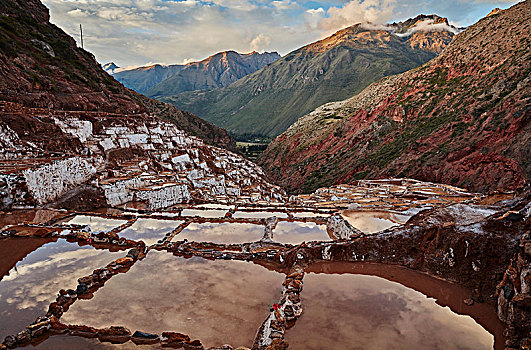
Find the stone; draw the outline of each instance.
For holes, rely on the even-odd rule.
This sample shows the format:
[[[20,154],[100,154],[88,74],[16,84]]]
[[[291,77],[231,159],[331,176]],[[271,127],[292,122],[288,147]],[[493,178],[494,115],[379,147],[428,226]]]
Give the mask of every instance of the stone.
[[[98,330],[98,339],[101,341],[106,341],[114,343],[125,343],[131,339],[131,334],[130,330],[124,327],[120,326],[112,326],[105,329]]]
[[[83,283],[79,283],[76,289],[76,294],[78,295],[82,294],[87,293],[89,289],[87,284]]]
[[[144,332],[139,331],[135,331],[131,339],[133,343],[137,345],[152,344],[158,343],[160,339],[159,335],[155,334],[152,334]]]
[[[203,345],[202,344],[199,340],[192,340],[194,341],[190,341],[184,342],[184,349],[190,349],[199,350],[204,349]]]
[[[12,348],[16,346],[17,342],[16,336],[12,335],[8,335],[4,340],[3,344],[7,347],[10,348]]]
[[[60,331],[58,332],[65,331],[67,328],[67,326],[61,323],[57,317],[53,315],[49,318],[49,319],[51,327],[55,332]]]
[[[17,334],[16,338],[17,340],[17,344],[19,345],[29,343],[31,340],[31,332],[28,330],[24,330]]]
[[[94,283],[93,276],[91,275],[89,276],[85,276],[78,279],[78,283],[81,284],[90,285]]]
[[[62,316],[63,312],[63,308],[55,302],[54,302],[50,304],[47,315],[49,314],[50,315],[57,316],[55,317],[59,318]]]
[[[77,232],[77,238],[80,240],[87,240],[91,239],[91,234],[89,232],[79,231],[81,232]]]
[[[127,254],[128,257],[130,257],[135,260],[137,259],[140,253],[138,249],[134,248],[130,250]]]
[[[470,306],[474,304],[474,300],[473,300],[470,298],[463,300],[464,304]]]
[[[283,350],[288,349],[288,345],[289,346],[283,339],[279,339],[277,338],[276,340],[275,338],[269,346],[267,346],[266,350]]]
[[[190,341],[190,337],[187,335],[181,333],[169,332],[163,332],[162,335],[162,344],[165,346],[183,346],[185,342],[186,342]]]
[[[116,263],[119,265],[128,266],[132,265],[134,261],[133,258],[129,257],[124,257],[116,260]]]
[[[97,334],[98,330],[94,328],[88,326],[80,325],[72,325],[68,327],[69,333],[70,335],[75,336],[80,336],[88,338],[93,338],[97,337]]]

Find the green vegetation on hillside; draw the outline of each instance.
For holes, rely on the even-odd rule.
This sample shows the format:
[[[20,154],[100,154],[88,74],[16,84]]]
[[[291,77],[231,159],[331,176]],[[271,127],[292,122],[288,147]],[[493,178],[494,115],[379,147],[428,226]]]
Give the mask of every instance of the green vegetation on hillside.
[[[157,98],[198,115],[207,120],[226,129],[237,137],[247,134],[257,134],[273,138],[283,132],[299,118],[325,103],[345,99],[358,93],[371,83],[383,77],[407,71],[424,63],[436,56],[435,49],[420,49],[411,43],[412,37],[402,38],[385,31],[373,31],[365,29],[358,25],[345,29],[328,38],[295,51],[263,69],[240,80],[227,87],[206,91],[183,92],[177,95],[163,96],[160,92]],[[453,34],[436,32],[428,35],[438,37],[442,47],[450,42]]]

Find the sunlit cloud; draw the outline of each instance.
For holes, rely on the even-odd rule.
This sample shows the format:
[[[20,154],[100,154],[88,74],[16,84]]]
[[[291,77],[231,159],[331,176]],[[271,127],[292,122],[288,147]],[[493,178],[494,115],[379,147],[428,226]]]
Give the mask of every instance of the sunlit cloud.
[[[377,24],[403,20],[421,13],[428,14],[434,13],[449,18],[451,24],[458,26],[470,25],[488,13],[495,7],[507,8],[518,1],[506,0],[458,0],[442,1],[428,0],[421,2],[410,0],[335,0],[329,1],[287,0],[67,0],[42,0],[51,10],[51,20],[80,42],[79,24],[83,25],[85,48],[94,53],[101,63],[113,61],[122,67],[144,65],[149,62],[165,62],[169,64],[187,63],[196,60],[200,60],[220,51],[233,50],[243,53],[254,51],[276,51],[283,55],[306,44],[322,38],[337,30],[361,22],[371,22]]]

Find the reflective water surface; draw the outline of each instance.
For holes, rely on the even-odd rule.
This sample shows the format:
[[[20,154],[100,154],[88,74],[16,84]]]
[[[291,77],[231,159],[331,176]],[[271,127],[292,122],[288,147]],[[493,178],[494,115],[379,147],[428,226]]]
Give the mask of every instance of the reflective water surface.
[[[227,212],[226,210],[208,210],[188,209],[183,209],[181,213],[181,216],[197,216],[207,218],[221,218],[225,216]]]
[[[264,226],[244,223],[191,223],[176,236],[172,241],[181,241],[185,239],[189,241],[204,242],[210,242],[224,244],[237,244],[256,241],[262,239],[264,232]]]
[[[496,334],[496,348],[503,347],[503,326],[496,316],[494,306],[485,304],[464,305],[463,300],[470,297],[470,292],[458,286],[415,272],[392,266],[368,264],[332,263],[316,265],[310,268],[304,279],[304,287],[301,297],[305,312],[292,328],[286,332],[286,339],[292,349],[472,349],[492,349]],[[471,315],[462,316],[457,313]]]
[[[95,269],[106,265],[115,259],[123,257],[125,253],[111,253],[105,250],[97,250],[89,246],[80,246],[62,239],[54,242],[46,239],[28,238],[9,239],[0,240],[0,259],[3,274],[0,283],[0,339],[23,330],[39,316],[44,315],[48,309],[49,304],[54,301],[60,289],[75,288],[77,284],[77,279],[90,273]],[[5,275],[4,272],[7,268],[11,268]]]
[[[102,288],[96,292],[93,299],[77,301],[62,318],[63,323],[84,324],[98,328],[113,325],[123,325],[133,332],[138,330],[160,334],[164,331],[174,331],[187,334],[193,339],[200,339],[205,346],[217,346],[228,343],[234,346],[251,346],[257,330],[268,314],[270,305],[278,300],[284,275],[270,271],[260,266],[250,263],[238,261],[212,261],[199,258],[184,259],[162,252],[150,251],[145,259],[136,263],[128,273],[115,276]]]
[[[342,212],[342,216],[354,227],[367,234],[373,234],[387,229],[396,226],[406,223],[410,216],[408,215],[403,215],[391,212],[381,211],[366,211],[346,210]]]
[[[44,339],[39,343],[29,345],[25,348],[36,348],[40,350],[75,350],[79,349],[88,350],[133,350],[163,349],[159,344],[155,345],[142,345],[139,347],[130,341],[122,344],[114,344],[107,342],[101,342],[97,339],[91,338],[85,338],[76,336],[62,335],[55,335],[45,339]]]
[[[51,220],[58,218],[67,214],[68,213],[56,210],[40,209],[28,209],[26,210],[16,210],[12,212],[3,213],[0,217],[0,230],[2,230],[5,226],[10,225],[18,225],[22,223],[37,224],[43,224]]]
[[[89,225],[92,232],[108,232],[115,228],[119,227],[119,226],[124,224],[128,221],[122,220],[111,219],[94,216],[77,215],[73,218],[64,222],[64,224]]]
[[[142,240],[148,245],[154,244],[161,239],[168,233],[172,231],[185,221],[163,220],[140,218],[134,224],[118,233],[120,237],[124,237],[133,240]]]
[[[312,222],[279,222],[273,232],[273,240],[277,242],[288,244],[299,244],[303,242],[318,241],[326,241],[331,239],[327,232],[326,225],[318,225]]]
[[[248,211],[250,212],[242,211],[237,211],[231,216],[234,218],[267,218],[271,217],[286,218],[288,217],[287,213],[282,212],[278,212],[258,211],[254,212]]]

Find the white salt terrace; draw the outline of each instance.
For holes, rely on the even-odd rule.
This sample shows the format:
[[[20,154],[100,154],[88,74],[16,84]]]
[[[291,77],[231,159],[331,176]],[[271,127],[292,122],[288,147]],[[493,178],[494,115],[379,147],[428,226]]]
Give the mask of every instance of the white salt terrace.
[[[103,190],[108,205],[119,207],[133,201],[143,201],[151,210],[160,209],[195,200],[210,201],[239,201],[244,203],[285,201],[284,192],[278,187],[268,183],[262,170],[252,163],[231,152],[204,144],[200,139],[189,136],[173,125],[152,117],[140,117],[124,121],[96,115],[90,120],[80,120],[80,116],[70,116],[66,113],[52,117],[63,132],[77,139],[86,149],[87,156],[69,155],[51,161],[47,158],[23,166],[24,158],[32,155],[26,151],[29,146],[20,140],[17,135],[8,130],[0,129],[0,137],[4,137],[21,150],[12,162],[20,162],[20,166],[13,168],[0,168],[0,179],[5,180],[7,186],[26,189],[38,204],[44,204],[57,199],[78,186],[97,178],[92,183]],[[137,149],[145,155],[126,161],[118,157],[115,164],[107,162],[108,156],[124,149]],[[100,123],[97,131],[91,123],[94,119]],[[8,199],[15,204],[21,199],[16,197]]]

